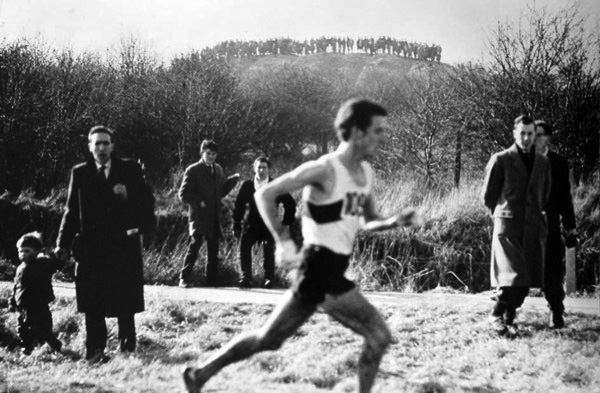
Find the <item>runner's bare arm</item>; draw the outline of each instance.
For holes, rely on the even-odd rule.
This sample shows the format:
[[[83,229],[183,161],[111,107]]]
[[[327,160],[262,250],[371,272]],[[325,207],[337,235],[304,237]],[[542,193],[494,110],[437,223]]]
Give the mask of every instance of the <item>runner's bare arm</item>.
[[[284,229],[284,227],[277,216],[277,209],[276,198],[281,195],[287,193],[291,193],[300,189],[307,185],[311,185],[324,191],[326,180],[330,174],[330,169],[328,164],[322,161],[311,161],[304,164],[274,180],[258,190],[254,195],[257,207],[267,227],[272,234],[276,242],[280,243],[284,240],[289,239],[289,234]]]
[[[365,223],[362,230],[369,231],[380,231],[395,228],[401,226],[408,226],[415,225],[416,212],[411,208],[404,209],[400,214],[385,218],[380,215],[377,211],[374,200],[371,194],[367,198],[363,211],[364,215]]]

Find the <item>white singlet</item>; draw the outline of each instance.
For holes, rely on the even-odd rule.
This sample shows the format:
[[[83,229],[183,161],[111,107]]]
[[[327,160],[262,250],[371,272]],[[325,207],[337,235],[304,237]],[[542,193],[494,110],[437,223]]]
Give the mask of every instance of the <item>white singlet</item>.
[[[315,245],[325,247],[336,253],[343,255],[351,255],[355,237],[360,227],[364,213],[363,209],[367,198],[371,191],[373,182],[373,171],[369,163],[362,161],[361,165],[366,177],[365,186],[360,186],[356,184],[347,170],[335,155],[326,155],[319,159],[330,163],[334,170],[334,184],[332,192],[326,200],[315,202],[310,199],[310,186],[306,186],[303,191],[304,211],[302,219],[302,232],[305,245]]]

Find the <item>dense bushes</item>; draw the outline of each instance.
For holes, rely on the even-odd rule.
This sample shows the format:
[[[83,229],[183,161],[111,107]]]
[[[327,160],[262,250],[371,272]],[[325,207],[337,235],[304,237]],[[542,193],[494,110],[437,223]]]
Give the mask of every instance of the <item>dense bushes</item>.
[[[17,193],[30,188],[40,197],[66,182],[69,168],[86,157],[86,135],[91,125],[100,123],[117,128],[117,154],[145,161],[149,179],[156,184],[198,159],[198,148],[202,138],[214,138],[221,146],[219,161],[232,167],[261,152],[274,158],[283,157],[297,165],[309,153],[325,153],[335,141],[330,125],[339,103],[350,96],[363,94],[381,102],[389,109],[390,138],[375,166],[389,173],[407,169],[432,187],[459,185],[464,178],[481,171],[490,154],[512,143],[512,120],[522,111],[551,122],[558,131],[553,139],[556,149],[568,157],[578,182],[589,181],[598,163],[598,130],[600,126],[600,70],[588,54],[599,50],[579,29],[582,23],[573,8],[550,15],[534,8],[523,26],[499,25],[490,42],[492,63],[450,66],[388,56],[319,54],[310,56],[237,59],[234,63],[190,51],[163,65],[136,40],[124,40],[119,48],[103,56],[48,49],[41,44],[25,41],[0,43],[0,192],[6,188]]]
[[[479,200],[480,180],[471,181],[460,190],[453,189],[441,192],[426,192],[423,184],[415,181],[387,178],[377,188],[377,195],[385,204],[385,210],[389,213],[410,205],[417,207],[426,224],[418,230],[400,230],[374,234],[360,233],[351,264],[350,273],[365,289],[405,291],[421,291],[443,286],[471,292],[478,292],[490,289],[489,268],[492,222]],[[152,237],[147,239],[144,257],[144,279],[147,284],[176,285],[180,267],[188,245],[187,220],[181,205],[173,192],[166,190],[160,193],[171,197],[159,199],[157,228]],[[581,235],[581,243],[577,250],[576,278],[578,291],[593,291],[600,275],[598,270],[600,221],[600,192],[592,185],[577,188],[575,196],[578,223]],[[0,279],[12,279],[15,267],[16,250],[14,243],[22,231],[41,230],[44,234],[47,248],[52,249],[61,214],[54,206],[62,206],[64,195],[58,195],[44,201],[35,201],[24,196],[12,205],[15,228],[3,254],[0,258]],[[223,285],[234,286],[238,280],[238,242],[231,233],[231,217],[232,199],[230,195],[225,201],[222,225],[224,232],[220,250],[221,265],[220,280]],[[194,275],[194,284],[203,285],[205,278],[203,271],[203,250]],[[262,277],[262,263],[253,263],[254,277]],[[6,217],[8,203],[0,199],[0,212]],[[279,270],[278,285],[285,286],[285,274]],[[255,261],[262,260],[262,251],[258,246],[255,250]]]

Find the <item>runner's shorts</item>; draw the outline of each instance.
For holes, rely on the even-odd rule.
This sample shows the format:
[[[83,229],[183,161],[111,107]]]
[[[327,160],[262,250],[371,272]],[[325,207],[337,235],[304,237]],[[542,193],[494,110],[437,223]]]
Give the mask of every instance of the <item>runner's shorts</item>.
[[[307,303],[314,304],[319,304],[325,300],[325,294],[339,295],[351,290],[356,286],[353,282],[345,278],[344,274],[349,264],[349,260],[350,256],[338,254],[322,246],[308,245],[303,250],[302,262],[298,270],[296,278],[291,287],[295,297]]]

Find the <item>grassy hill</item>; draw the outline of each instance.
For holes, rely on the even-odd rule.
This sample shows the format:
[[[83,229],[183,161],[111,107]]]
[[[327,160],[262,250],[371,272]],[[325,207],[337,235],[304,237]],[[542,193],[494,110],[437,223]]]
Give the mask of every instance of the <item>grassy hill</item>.
[[[346,54],[321,53],[304,56],[283,55],[240,58],[231,59],[231,63],[239,73],[241,79],[256,72],[260,72],[290,65],[302,67],[321,72],[326,75],[344,75],[348,80],[353,81],[356,87],[362,86],[373,78],[381,75],[398,78],[423,76],[432,73],[440,73],[452,71],[453,67],[444,63],[428,62],[385,54],[372,55],[364,54]]]

